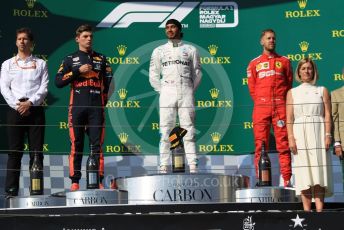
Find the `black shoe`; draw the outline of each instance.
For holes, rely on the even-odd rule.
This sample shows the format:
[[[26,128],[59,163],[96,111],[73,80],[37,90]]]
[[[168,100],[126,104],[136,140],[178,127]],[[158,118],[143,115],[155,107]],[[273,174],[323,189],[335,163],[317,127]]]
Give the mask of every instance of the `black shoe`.
[[[4,196],[8,197],[11,197],[18,196],[18,189],[16,188],[10,188],[5,190],[7,191],[5,193],[7,194]]]

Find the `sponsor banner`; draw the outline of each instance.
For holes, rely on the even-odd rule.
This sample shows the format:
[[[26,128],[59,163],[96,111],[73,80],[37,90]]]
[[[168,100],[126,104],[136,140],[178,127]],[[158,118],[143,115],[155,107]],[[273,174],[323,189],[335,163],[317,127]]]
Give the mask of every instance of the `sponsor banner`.
[[[87,0],[87,4],[80,0],[73,1],[29,0],[7,1],[2,7],[0,34],[2,54],[0,60],[2,62],[16,54],[15,39],[15,31],[18,27],[27,26],[31,28],[35,36],[35,45],[33,53],[48,63],[50,79],[48,96],[44,103],[46,111],[46,152],[50,154],[68,154],[70,150],[68,115],[70,88],[57,89],[54,84],[54,78],[63,58],[77,49],[75,41],[75,30],[81,23],[90,23],[94,28],[93,49],[105,55],[113,70],[114,75],[107,104],[105,108],[105,138],[103,149],[105,155],[118,155],[139,154],[159,155],[159,94],[154,91],[149,82],[149,65],[152,52],[158,46],[166,43],[164,26],[167,20],[174,18],[181,21],[184,42],[195,46],[199,51],[203,77],[200,85],[195,94],[196,126],[196,149],[199,154],[237,155],[253,153],[254,147],[252,115],[253,103],[248,91],[246,71],[249,61],[260,55],[262,51],[259,41],[261,30],[272,27],[276,32],[278,53],[289,58],[295,70],[297,64],[302,58],[310,57],[317,63],[320,74],[319,84],[327,87],[331,91],[342,86],[344,79],[342,72],[343,65],[340,50],[344,50],[343,18],[340,11],[332,10],[344,8],[344,1],[336,0],[330,2],[323,0],[293,0],[276,3],[269,1],[261,1],[253,3],[245,3],[241,1],[135,1],[122,2]],[[0,97],[0,134],[5,138],[0,144],[0,149],[7,149],[6,128],[6,101]],[[258,77],[265,78],[274,76],[274,72],[267,72]],[[89,152],[87,140],[85,142],[85,152]],[[164,64],[173,64],[173,60]],[[258,68],[265,68],[263,64]]]

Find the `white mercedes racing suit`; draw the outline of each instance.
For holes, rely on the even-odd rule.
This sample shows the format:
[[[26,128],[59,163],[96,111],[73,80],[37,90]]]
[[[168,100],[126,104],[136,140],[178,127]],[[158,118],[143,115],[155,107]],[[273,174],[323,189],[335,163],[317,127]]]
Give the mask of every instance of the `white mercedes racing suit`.
[[[184,144],[186,156],[189,165],[197,165],[195,138],[195,129],[194,124],[195,116],[194,93],[200,82],[201,78],[201,71],[199,54],[195,47],[185,44],[180,41],[177,43],[172,43],[172,40],[167,43],[158,47],[153,51],[150,64],[149,77],[150,83],[154,89],[160,94],[159,102],[160,108],[160,134],[161,136],[159,149],[160,151],[160,165],[169,165],[170,149],[169,135],[171,131],[176,125],[176,116],[178,113],[180,127],[186,129],[187,133],[184,139]]]

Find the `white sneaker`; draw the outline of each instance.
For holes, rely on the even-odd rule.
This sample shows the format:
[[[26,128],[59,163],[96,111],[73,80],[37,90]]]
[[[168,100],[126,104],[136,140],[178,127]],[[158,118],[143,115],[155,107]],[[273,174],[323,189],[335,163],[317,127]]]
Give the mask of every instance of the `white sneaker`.
[[[162,174],[167,174],[168,168],[168,166],[166,165],[161,165],[159,168],[159,173]]]
[[[197,165],[195,164],[191,164],[193,165],[189,165],[190,173],[197,173],[198,172],[197,167]]]

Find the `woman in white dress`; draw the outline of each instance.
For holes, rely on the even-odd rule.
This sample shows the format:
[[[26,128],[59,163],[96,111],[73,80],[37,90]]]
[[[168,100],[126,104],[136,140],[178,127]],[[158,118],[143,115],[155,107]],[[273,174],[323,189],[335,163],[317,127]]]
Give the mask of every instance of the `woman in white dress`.
[[[332,140],[331,131],[331,106],[330,97],[328,91],[325,87],[315,85],[318,79],[318,72],[315,64],[309,57],[301,60],[298,64],[295,75],[296,81],[300,82],[300,85],[290,90],[287,95],[287,125],[289,145],[290,149],[293,154],[294,162],[293,170],[295,175],[295,181],[296,195],[301,195],[304,211],[311,211],[311,206],[312,198],[314,198],[317,212],[321,212],[324,205],[324,197],[331,196],[333,191],[331,158],[328,152]]]

